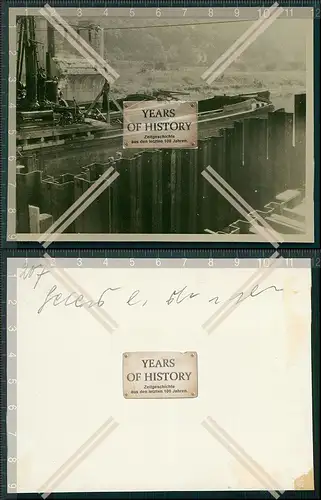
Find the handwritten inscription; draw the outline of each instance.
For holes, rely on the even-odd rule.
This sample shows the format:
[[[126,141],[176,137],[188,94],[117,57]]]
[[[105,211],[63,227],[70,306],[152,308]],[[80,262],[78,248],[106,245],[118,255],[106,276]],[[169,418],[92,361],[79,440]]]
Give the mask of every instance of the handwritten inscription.
[[[145,295],[140,289],[136,289],[129,291],[128,287],[120,286],[107,287],[100,292],[94,299],[85,296],[84,293],[80,293],[75,290],[67,293],[59,289],[57,285],[53,285],[48,289],[42,302],[37,309],[37,313],[40,314],[48,307],[60,307],[91,308],[95,307],[100,308],[104,306],[110,295],[122,291],[125,295],[125,300],[123,293],[121,298],[128,307],[146,307],[153,298]],[[275,285],[271,285],[266,287],[261,287],[257,283],[248,291],[241,291],[227,298],[224,298],[218,295],[207,296],[203,293],[191,290],[186,285],[170,291],[164,297],[163,302],[169,306],[179,305],[197,299],[216,305],[228,302],[233,302],[237,304],[248,299],[253,299],[265,293],[279,293],[283,291],[283,288],[279,288]],[[40,263],[39,265],[30,267],[25,266],[19,277],[24,280],[35,278],[33,289],[36,289],[42,280],[51,270]]]

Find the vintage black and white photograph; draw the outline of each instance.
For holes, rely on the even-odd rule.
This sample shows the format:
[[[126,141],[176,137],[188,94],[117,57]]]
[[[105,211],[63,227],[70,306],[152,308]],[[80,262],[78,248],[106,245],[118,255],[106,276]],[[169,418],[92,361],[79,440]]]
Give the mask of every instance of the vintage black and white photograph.
[[[258,8],[128,9],[69,8],[53,9],[46,5],[43,9],[10,9],[9,54],[9,101],[8,238],[22,241],[49,240],[74,241],[201,241],[206,242],[271,241],[313,242],[313,207],[313,15],[310,8]]]

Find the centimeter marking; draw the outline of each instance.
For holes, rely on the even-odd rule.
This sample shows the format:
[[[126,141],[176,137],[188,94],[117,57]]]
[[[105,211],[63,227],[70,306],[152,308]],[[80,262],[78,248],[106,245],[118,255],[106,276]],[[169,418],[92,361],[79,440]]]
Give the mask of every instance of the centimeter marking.
[[[17,279],[8,279],[7,286],[7,292],[6,303],[1,305],[7,312],[7,341],[6,345],[7,353],[7,400],[6,404],[7,408],[7,493],[17,493],[17,462],[18,458],[17,451],[17,394]],[[10,260],[7,263],[7,270],[8,276],[17,274],[17,269],[14,261]]]
[[[32,275],[34,269],[40,266],[48,267],[69,269],[76,268],[87,268],[91,269],[112,268],[124,269],[131,268],[149,269],[158,268],[169,268],[173,269],[182,268],[195,268],[202,269],[206,268],[229,269],[241,268],[245,269],[266,268],[272,267],[276,260],[278,260],[277,268],[309,268],[313,265],[316,269],[321,267],[321,257],[312,260],[305,258],[298,259],[293,257],[287,258],[254,258],[250,259],[246,258],[222,258],[218,259],[210,258],[177,258],[172,259],[167,257],[163,258],[158,257],[154,258],[110,258],[106,257],[102,258],[86,258],[82,257],[72,258],[54,257],[50,256],[46,258],[32,258],[29,256],[25,258],[20,258],[10,259],[11,263],[14,262],[16,268],[29,268]],[[17,272],[8,274],[8,278],[17,278]]]
[[[179,7],[174,5],[170,6],[161,2],[157,2],[153,8],[150,3],[144,6],[140,2],[137,6],[133,6],[133,2],[127,3],[127,7],[105,6],[86,7],[78,2],[68,2],[64,6],[59,3],[54,2],[57,12],[66,17],[96,17],[108,19],[110,17],[128,18],[134,21],[138,18],[144,19],[152,19],[161,20],[161,18],[188,20],[189,19],[209,19],[214,22],[227,21],[252,21],[259,18],[268,18],[270,14],[269,9],[271,3],[266,6],[260,2],[256,5],[241,5],[237,2],[228,2],[217,6],[211,2],[205,2],[198,6],[187,6]],[[290,7],[279,5],[284,9],[279,18],[284,19],[305,18],[320,17],[320,4],[311,5],[293,2]],[[22,7],[23,6],[14,8],[18,15],[39,15],[39,11],[36,6]],[[125,27],[115,27],[106,27],[106,30],[111,29],[130,29]],[[11,24],[8,28],[15,28],[17,24]],[[169,24],[163,27],[169,27],[173,25]]]
[[[94,0],[81,0],[52,0],[49,4],[53,6],[62,8],[71,6],[89,8],[111,8],[138,7],[145,8],[150,7],[179,8],[193,8],[211,7],[215,8],[234,7],[240,7],[244,8],[251,7],[263,7],[268,8],[274,3],[273,0],[196,0]],[[281,7],[320,7],[320,0],[279,0],[278,3]],[[12,8],[17,8],[21,7],[26,9],[34,7],[43,7],[44,2],[32,0],[8,0],[7,5]]]
[[[136,258],[132,257],[126,258],[116,258],[104,257],[86,258],[82,257],[72,258],[54,257],[50,256],[46,258],[32,258],[29,256],[24,258],[9,259],[15,261],[17,268],[26,268],[30,269],[31,274],[35,268],[42,266],[49,269],[50,267],[54,268],[71,269],[81,268],[90,269],[127,269],[131,268],[142,269],[183,269],[208,269],[212,268],[221,269],[250,269],[273,268],[277,259],[276,267],[281,268],[294,268],[299,269],[304,268],[321,269],[321,257],[311,258],[285,258],[281,257],[277,258],[262,257],[249,259],[236,257],[227,259],[228,258],[178,258],[174,259],[168,258]],[[17,278],[17,273],[9,273],[7,278]]]
[[[321,250],[305,248],[297,249],[285,249],[279,248],[276,253],[275,248],[231,248],[227,249],[221,248],[171,248],[166,244],[160,244],[160,248],[99,248],[94,243],[91,248],[76,249],[78,248],[58,249],[54,247],[50,247],[46,250],[39,248],[13,248],[9,249],[4,253],[6,258],[41,258],[46,254],[55,258],[93,258],[102,259],[106,258],[115,259],[151,259],[155,258],[172,259],[205,259],[209,258],[218,259],[258,259],[269,258],[274,254],[286,258],[318,260],[321,256]]]

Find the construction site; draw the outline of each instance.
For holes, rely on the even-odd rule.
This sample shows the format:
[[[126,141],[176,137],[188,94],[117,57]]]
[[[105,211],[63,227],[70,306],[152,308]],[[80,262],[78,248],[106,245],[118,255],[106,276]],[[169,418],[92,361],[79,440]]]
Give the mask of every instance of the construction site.
[[[16,167],[16,233],[43,234],[89,188],[111,167],[120,175],[65,231],[65,233],[132,234],[253,234],[253,227],[238,212],[204,177],[203,173],[209,165],[253,208],[252,215],[259,214],[277,231],[283,234],[305,234],[306,227],[306,93],[294,95],[294,114],[281,109],[275,109],[268,89],[256,92],[231,96],[213,96],[198,101],[198,140],[197,149],[130,150],[123,147],[123,101],[157,101],[189,100],[189,96],[176,91],[171,92],[151,89],[149,93],[135,93],[114,99],[112,85],[74,49],[70,47],[70,57],[64,58],[59,55],[69,50],[70,43],[60,36],[47,20],[41,17],[22,16],[17,19],[17,71],[16,102],[17,106]],[[92,25],[83,24],[75,27],[77,34],[99,54],[104,55],[103,31]]]

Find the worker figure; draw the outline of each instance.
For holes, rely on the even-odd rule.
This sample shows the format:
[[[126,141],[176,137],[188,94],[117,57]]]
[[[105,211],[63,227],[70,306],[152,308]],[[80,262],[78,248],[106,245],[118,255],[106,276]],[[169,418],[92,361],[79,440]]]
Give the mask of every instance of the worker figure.
[[[109,98],[110,86],[108,81],[106,79],[103,89],[103,94],[102,107],[102,111],[103,113],[107,113],[107,119],[109,123],[110,111],[110,102]]]
[[[68,103],[66,101],[63,96],[63,91],[58,86],[58,102],[60,106],[68,107]]]

